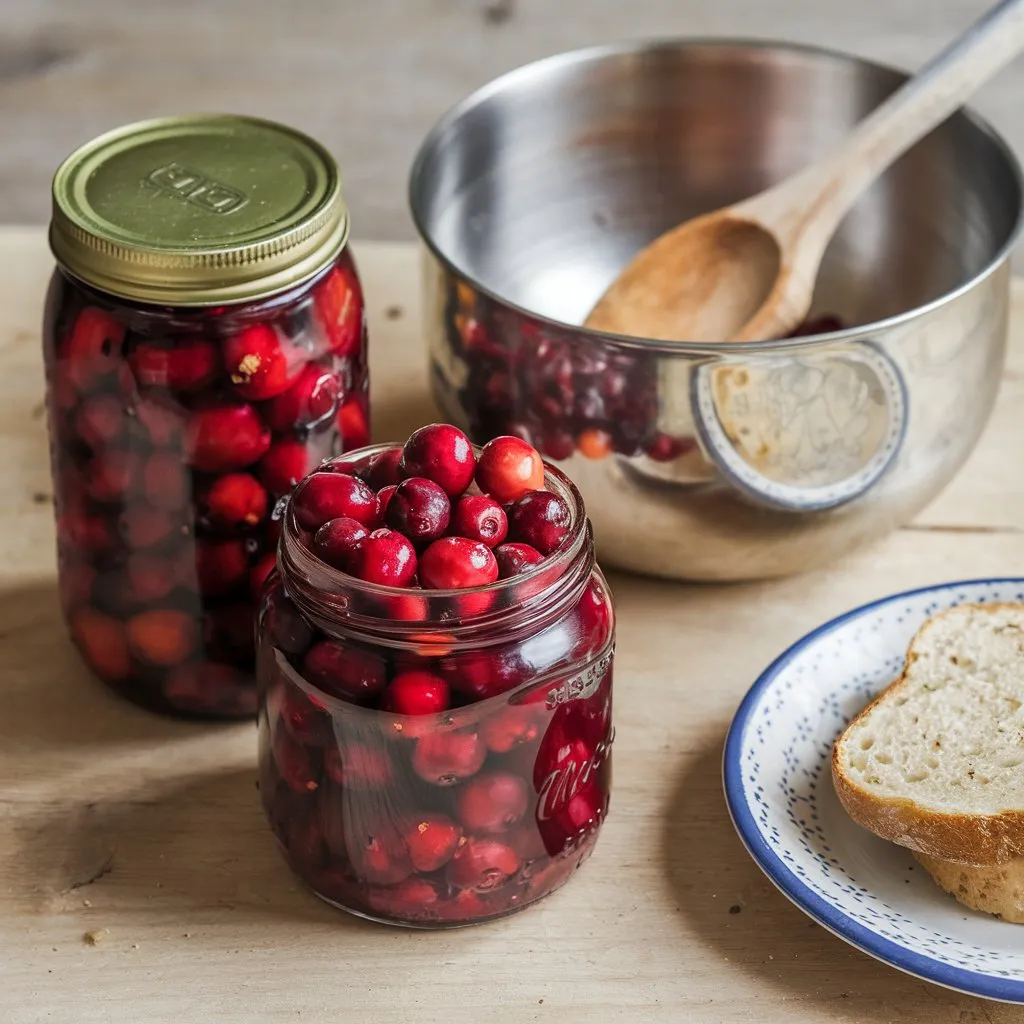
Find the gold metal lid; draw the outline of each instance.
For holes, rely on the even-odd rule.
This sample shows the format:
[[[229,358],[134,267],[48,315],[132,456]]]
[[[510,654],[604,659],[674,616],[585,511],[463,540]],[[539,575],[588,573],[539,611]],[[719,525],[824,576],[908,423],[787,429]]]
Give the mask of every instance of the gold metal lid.
[[[94,139],[68,157],[55,174],[50,242],[55,257],[68,272],[95,287],[129,299],[171,305],[198,306],[242,301],[288,289],[313,275],[340,251],[348,235],[348,219],[337,163],[321,145],[304,134],[272,122],[243,116],[207,114],[150,120],[125,126]]]

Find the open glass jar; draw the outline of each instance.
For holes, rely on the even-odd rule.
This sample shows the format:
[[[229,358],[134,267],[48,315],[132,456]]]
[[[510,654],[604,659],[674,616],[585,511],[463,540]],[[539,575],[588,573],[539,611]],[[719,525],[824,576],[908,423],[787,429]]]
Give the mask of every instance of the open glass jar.
[[[255,712],[253,625],[256,593],[272,566],[279,527],[274,504],[323,458],[368,442],[368,374],[363,300],[356,270],[346,247],[348,222],[336,163],[315,141],[279,125],[230,115],[142,122],[102,136],[71,155],[55,176],[51,243],[57,262],[46,305],[44,339],[61,600],[72,637],[92,670],[131,699],[156,709],[200,716],[252,716]]]
[[[370,584],[326,565],[314,555],[290,505],[284,513],[278,565],[264,589],[257,629],[261,797],[270,822],[293,870],[321,899],[374,920],[425,928],[451,927],[498,917],[526,906],[560,886],[590,854],[609,806],[614,613],[607,585],[595,562],[592,534],[579,493],[564,474],[548,467],[544,486],[565,499],[572,511],[571,535],[557,552],[520,575],[481,587],[458,590],[405,589]],[[399,674],[427,673],[444,681],[455,696],[455,706],[436,714],[397,714],[337,698],[331,691],[361,687],[377,693]],[[334,469],[352,473],[389,446],[378,446],[336,459]]]

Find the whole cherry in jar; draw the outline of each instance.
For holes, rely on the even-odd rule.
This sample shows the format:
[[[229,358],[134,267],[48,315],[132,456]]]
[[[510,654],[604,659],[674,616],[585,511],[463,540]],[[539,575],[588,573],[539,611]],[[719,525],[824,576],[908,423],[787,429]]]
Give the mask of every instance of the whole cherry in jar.
[[[68,157],[54,178],[51,244],[57,263],[47,299],[44,338],[61,597],[72,638],[91,670],[127,697],[158,710],[205,717],[245,717],[255,714],[255,595],[271,567],[279,526],[278,502],[321,460],[368,443],[368,379],[364,304],[356,268],[347,247],[348,219],[336,162],[318,142],[283,126],[247,117],[211,115],[141,122],[98,137]]]
[[[499,437],[477,450],[456,427],[432,423],[400,445],[380,445],[340,456],[316,470],[295,489],[284,511],[278,569],[264,588],[258,626],[260,794],[272,828],[293,870],[318,896],[352,913],[388,923],[425,928],[451,927],[495,918],[526,907],[564,883],[593,850],[609,804],[614,613],[607,585],[595,562],[591,529],[577,488],[518,438]],[[490,512],[498,510],[501,537],[481,537],[481,511]],[[469,502],[477,514],[451,514]]]

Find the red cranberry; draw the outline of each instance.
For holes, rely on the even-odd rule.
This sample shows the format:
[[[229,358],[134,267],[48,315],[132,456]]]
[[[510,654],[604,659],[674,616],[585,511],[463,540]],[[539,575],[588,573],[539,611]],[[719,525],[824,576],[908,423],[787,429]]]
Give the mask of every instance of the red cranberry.
[[[268,324],[256,324],[223,341],[223,354],[225,369],[236,391],[244,398],[251,400],[270,399],[288,390],[296,381],[308,360],[308,353],[299,348]]]
[[[409,878],[393,887],[370,893],[367,898],[371,906],[378,912],[395,918],[412,920],[419,918],[428,919],[436,915],[436,908],[440,902],[440,896],[436,887],[432,882],[418,878]]]
[[[314,531],[330,520],[343,517],[351,518],[368,527],[373,525],[378,509],[377,496],[363,481],[349,474],[321,471],[313,474],[303,481],[292,497],[291,502],[298,525],[305,530]]]
[[[520,862],[514,850],[505,844],[493,839],[471,837],[456,851],[448,865],[447,876],[452,885],[459,888],[487,891],[498,887],[519,870]]]
[[[574,655],[578,656],[588,651],[595,652],[599,650],[607,643],[611,630],[611,611],[609,599],[604,584],[593,578],[588,584],[574,610],[574,614],[577,623],[576,638],[573,650]]]
[[[314,456],[309,446],[298,438],[283,438],[275,442],[261,461],[259,467],[260,480],[273,495],[280,496],[288,493],[311,471]]]
[[[126,629],[129,647],[136,656],[155,665],[170,667],[186,660],[196,647],[198,636],[197,626],[194,618],[185,612],[173,609],[156,609],[138,613],[127,622]]]
[[[98,395],[87,399],[83,402],[75,418],[75,430],[81,440],[92,449],[101,449],[111,446],[117,442],[123,433],[125,422],[125,412],[122,402],[112,395]]]
[[[545,555],[551,554],[568,537],[571,524],[571,512],[566,502],[556,494],[546,491],[533,491],[516,501],[509,509],[509,524],[510,534],[513,539],[530,545]]]
[[[495,771],[480,774],[460,788],[456,796],[456,809],[459,820],[468,831],[476,832],[499,833],[505,832],[518,822],[526,812],[528,800],[527,786],[520,777],[507,772]]]
[[[57,534],[59,541],[66,542],[70,550],[80,554],[107,554],[117,547],[117,535],[108,516],[90,515],[83,512],[70,510],[59,515],[57,523]]]
[[[402,481],[389,499],[386,520],[389,526],[403,534],[415,544],[424,545],[442,536],[448,527],[451,509],[447,495],[439,485],[425,478],[412,477]]]
[[[150,400],[140,399],[135,406],[135,416],[142,429],[149,444],[154,447],[168,447],[179,448],[185,431],[185,414],[172,404],[163,402],[158,399]]]
[[[429,672],[420,670],[410,670],[396,675],[385,692],[382,701],[382,710],[401,715],[426,715],[438,713],[447,709],[450,705],[449,686],[445,680]]]
[[[161,600],[173,590],[177,582],[177,568],[173,562],[143,551],[130,555],[126,564],[128,583],[135,600],[142,605]]]
[[[508,579],[526,572],[533,566],[544,560],[544,556],[529,544],[517,543],[505,543],[496,548],[494,552],[499,571],[499,579]]]
[[[388,509],[391,501],[397,490],[397,485],[388,485],[378,490],[378,522],[382,525],[386,518]]]
[[[232,473],[217,477],[198,497],[198,519],[204,525],[223,531],[234,531],[258,525],[266,514],[268,499],[266,489],[249,473]]]
[[[143,466],[143,488],[147,498],[154,506],[171,511],[181,510],[189,500],[190,484],[179,455],[166,451],[156,451],[148,457]]]
[[[399,467],[402,457],[402,448],[394,447],[385,450],[373,456],[365,469],[361,474],[371,488],[378,491],[385,487],[399,483],[402,478]]]
[[[121,502],[134,484],[139,467],[138,457],[133,453],[114,449],[101,452],[91,459],[86,469],[87,477],[86,489],[90,497],[99,502]]]
[[[476,480],[482,491],[503,504],[514,502],[529,492],[544,487],[544,467],[540,454],[524,440],[514,436],[500,436],[487,443],[482,450],[476,471]]]
[[[440,485],[449,497],[459,496],[472,482],[476,463],[475,456],[468,438],[462,431],[448,424],[432,424],[416,430],[405,443],[401,462],[401,473],[407,477],[424,477]]]
[[[363,304],[358,284],[353,273],[348,268],[334,267],[313,292],[315,310],[327,337],[330,350],[339,356],[351,356],[359,349],[363,328]]]
[[[504,540],[508,529],[507,517],[502,507],[492,498],[480,495],[464,495],[454,507],[452,532],[459,536],[482,542],[490,548],[494,548]]]
[[[349,517],[341,517],[327,522],[316,531],[311,546],[312,552],[324,562],[343,571],[348,571],[354,560],[358,542],[368,535],[369,531],[364,525]]]
[[[426,781],[436,785],[449,786],[474,775],[482,766],[486,757],[486,749],[476,732],[429,733],[417,740],[412,756],[412,765],[417,774]]]
[[[121,359],[126,326],[104,311],[95,307],[84,307],[78,315],[68,337],[64,351],[67,359],[69,376],[76,387],[81,391],[86,391],[104,377],[116,371]]]
[[[412,869],[404,850],[391,849],[380,837],[369,836],[352,851],[356,869],[363,878],[372,883],[382,885],[391,885],[402,881],[408,877]]]
[[[357,788],[381,788],[391,783],[394,774],[392,763],[384,750],[378,747],[356,742],[346,742],[341,748],[334,744],[329,745],[325,753],[325,767],[329,777],[338,785]]]
[[[228,402],[201,408],[193,412],[187,426],[186,449],[193,465],[206,472],[221,473],[246,467],[260,459],[270,448],[271,436],[254,408],[249,404]]]
[[[296,382],[286,391],[267,402],[263,407],[264,420],[272,430],[284,434],[299,429],[307,429],[331,417],[336,410],[341,392],[341,383],[336,372],[320,365],[309,364],[302,371]]]
[[[259,598],[269,575],[276,567],[276,553],[270,552],[261,557],[249,572],[249,585],[250,593],[254,600]]]
[[[76,612],[70,622],[70,632],[88,665],[102,678],[115,681],[126,678],[131,673],[131,662],[125,629],[120,622],[96,610],[86,607]]]
[[[432,543],[422,555],[419,565],[420,584],[426,589],[459,589],[482,586],[494,582],[498,576],[498,568],[494,556],[484,543],[461,537],[445,537]]]
[[[506,754],[517,747],[535,740],[539,732],[541,720],[537,710],[533,707],[517,705],[509,705],[486,717],[479,727],[480,735],[490,751],[499,754]]]
[[[382,527],[373,531],[357,543],[350,573],[365,581],[385,586],[404,587],[412,583],[417,571],[417,560],[415,550],[411,542],[399,532]]]
[[[343,403],[339,409],[336,418],[336,426],[340,436],[343,450],[348,451],[364,447],[368,444],[370,439],[368,422],[364,399],[362,395],[357,394],[352,396]]]
[[[185,393],[199,390],[213,381],[219,370],[218,348],[211,342],[200,338],[186,338],[171,342],[142,341],[128,354],[128,362],[139,386],[165,388],[172,391]]]
[[[504,693],[527,681],[532,671],[516,647],[506,646],[468,652],[442,658],[440,662],[441,669],[453,690],[474,702]]]
[[[387,681],[386,665],[383,658],[366,649],[341,643],[335,640],[323,640],[310,647],[305,656],[302,667],[303,676],[309,681],[331,695],[350,701],[361,702],[375,698],[383,691]]]
[[[230,592],[247,580],[250,567],[249,555],[243,540],[214,540],[205,538],[195,541],[195,557],[196,575],[200,592],[207,596],[220,596]]]
[[[312,629],[291,602],[283,597],[283,593],[279,587],[273,593],[265,613],[265,625],[274,645],[282,651],[295,657],[302,655],[308,648],[312,640]]]
[[[318,788],[315,771],[306,747],[301,744],[286,730],[281,729],[275,734],[273,742],[273,756],[280,776],[291,789],[300,793],[312,792]]]
[[[133,549],[141,549],[156,545],[172,534],[180,525],[176,519],[165,511],[159,510],[142,503],[137,503],[127,507],[118,520],[118,528],[127,546]]]
[[[612,437],[610,433],[602,429],[595,428],[581,431],[576,440],[577,450],[587,458],[598,460],[606,457],[612,452]]]
[[[462,837],[462,829],[448,817],[438,814],[425,814],[404,834],[404,841],[413,867],[417,872],[429,873],[439,869],[450,860]]]
[[[297,741],[305,745],[322,746],[332,734],[329,716],[323,707],[316,703],[302,690],[296,686],[286,685],[280,692],[280,718],[285,727]]]
[[[453,922],[468,922],[484,919],[494,912],[482,896],[472,889],[461,889],[451,898],[438,905],[435,911],[435,916],[438,920]]]
[[[677,438],[659,431],[646,447],[646,453],[651,459],[661,462],[670,462],[676,459],[688,449],[686,439]]]
[[[543,435],[540,442],[540,448],[548,458],[558,461],[563,461],[569,459],[575,451],[575,440],[572,434],[566,431],[556,430],[550,430]]]

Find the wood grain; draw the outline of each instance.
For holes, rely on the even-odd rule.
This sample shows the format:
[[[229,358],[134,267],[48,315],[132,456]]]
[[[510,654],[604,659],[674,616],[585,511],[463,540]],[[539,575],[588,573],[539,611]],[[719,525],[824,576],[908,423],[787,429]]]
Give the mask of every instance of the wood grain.
[[[721,743],[733,710],[754,677],[783,647],[827,617],[898,588],[962,577],[1024,572],[1024,496],[1018,442],[1024,431],[1024,286],[1017,285],[1015,332],[1001,398],[981,447],[950,490],[913,526],[832,568],[797,579],[743,586],[685,586],[617,574],[611,579],[620,615],[616,681],[615,781],[611,815],[595,854],[572,883],[539,906],[503,922],[441,934],[413,933],[366,924],[326,907],[298,886],[275,849],[256,800],[253,726],[196,726],[155,717],[114,698],[82,668],[64,635],[57,608],[38,331],[39,311],[51,262],[40,230],[0,231],[0,480],[0,924],[0,1020],[7,1024],[126,1022],[133,1024],[328,1022],[612,1022],[953,1024],[1021,1022],[1024,1010],[966,998],[902,975],[853,950],[806,918],[773,889],[743,850],[729,823],[720,788]],[[417,316],[417,256],[409,246],[356,245],[371,306],[375,434],[394,437],[431,416]]]
[[[420,139],[444,110],[497,74],[551,53],[617,39],[676,35],[764,37],[833,46],[913,70],[981,13],[987,0],[817,0],[643,1],[591,0],[300,0],[296,3],[243,0],[1,0],[0,21],[0,222],[39,223],[49,215],[49,179],[60,160],[74,147],[99,132],[137,118],[193,110],[223,109],[277,118],[314,133],[333,149],[342,163],[358,236],[392,240],[413,238],[405,200],[405,177]],[[1024,120],[1020,115],[1024,62],[1019,62],[987,87],[974,103],[1024,153]]]

